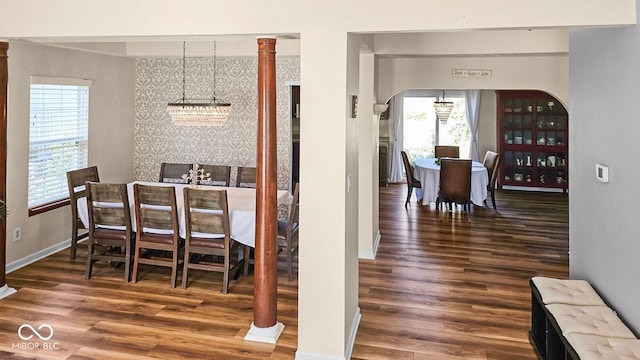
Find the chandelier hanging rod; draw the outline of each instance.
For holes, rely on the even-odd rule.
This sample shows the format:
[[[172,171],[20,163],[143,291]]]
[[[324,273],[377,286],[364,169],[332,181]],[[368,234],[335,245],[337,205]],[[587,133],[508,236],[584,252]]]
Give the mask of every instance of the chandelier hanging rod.
[[[221,126],[225,124],[229,116],[232,104],[223,102],[218,102],[215,96],[216,78],[216,44],[214,41],[214,86],[212,99],[186,99],[186,42],[183,42],[182,77],[182,98],[176,101],[167,104],[167,111],[176,125],[197,126]]]

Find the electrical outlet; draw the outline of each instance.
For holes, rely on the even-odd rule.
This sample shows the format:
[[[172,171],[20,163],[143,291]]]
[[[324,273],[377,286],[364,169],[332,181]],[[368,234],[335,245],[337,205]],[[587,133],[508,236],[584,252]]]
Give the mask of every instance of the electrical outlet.
[[[13,233],[13,241],[19,241],[21,238],[21,227],[16,227],[18,228],[14,228]]]

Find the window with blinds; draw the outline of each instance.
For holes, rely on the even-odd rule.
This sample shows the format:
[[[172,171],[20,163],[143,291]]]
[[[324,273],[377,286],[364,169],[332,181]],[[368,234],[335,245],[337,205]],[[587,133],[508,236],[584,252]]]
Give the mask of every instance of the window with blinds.
[[[29,208],[60,200],[68,197],[66,171],[87,167],[88,159],[88,132],[89,88],[92,81],[79,79],[31,77],[30,94],[29,160],[28,197],[28,204]]]

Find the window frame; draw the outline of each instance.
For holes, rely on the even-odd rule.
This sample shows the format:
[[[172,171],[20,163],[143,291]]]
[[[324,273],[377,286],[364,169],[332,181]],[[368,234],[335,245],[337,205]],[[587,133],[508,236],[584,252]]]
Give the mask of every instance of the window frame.
[[[84,127],[81,141],[85,141],[84,152],[79,157],[84,157],[87,163],[84,165],[88,167],[89,135],[90,101],[90,91],[93,81],[85,79],[75,78],[43,77],[39,76],[31,76],[29,86],[29,162],[31,162],[32,144],[39,140],[32,138],[32,131],[31,124],[34,114],[32,106],[34,101],[32,90],[33,86],[43,85],[64,86],[74,86],[78,88],[72,91],[86,91],[86,104],[84,101],[80,107],[83,111],[86,107],[86,117],[76,117],[68,122],[78,124],[82,121],[86,121],[86,125],[83,124]],[[32,182],[31,178],[32,174],[31,169],[29,169],[27,183],[27,196],[28,216],[32,216],[65,206],[69,204],[68,188],[66,185],[66,177],[64,180],[64,189],[60,188],[67,196],[61,194],[59,198],[49,199],[45,199],[38,203],[32,205],[28,204],[32,196],[31,189]],[[56,138],[52,138],[50,142],[55,142]],[[41,106],[41,110],[47,107]],[[73,170],[70,166],[67,170]],[[82,87],[86,87],[86,89],[79,89]],[[58,139],[65,137],[61,135]],[[79,154],[76,150],[75,155]],[[48,157],[46,161],[50,161]]]
[[[402,95],[403,97],[403,102],[408,98],[434,98],[437,102],[437,100],[442,98],[442,90],[426,90],[422,89],[420,90],[414,89],[404,91]],[[466,102],[465,92],[461,90],[446,90],[445,98],[450,101],[454,99],[461,99]],[[435,125],[434,135],[435,137],[433,145],[456,145],[454,144],[445,144],[441,143],[441,130],[442,130],[440,121],[436,118],[434,119]],[[464,116],[467,116],[465,107],[465,112]],[[467,127],[468,125],[468,118],[467,121]],[[416,156],[413,153],[412,156]],[[405,120],[403,118],[403,123]]]

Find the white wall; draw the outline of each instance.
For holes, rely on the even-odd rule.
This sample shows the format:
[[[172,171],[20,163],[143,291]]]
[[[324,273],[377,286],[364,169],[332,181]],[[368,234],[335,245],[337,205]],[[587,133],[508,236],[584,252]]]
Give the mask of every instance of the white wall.
[[[494,56],[472,57],[413,57],[391,58],[383,57],[378,60],[377,77],[378,81],[377,88],[378,99],[385,101],[396,93],[408,89],[521,89],[526,90],[533,89],[542,90],[554,95],[566,105],[569,97],[568,54],[538,56],[514,56],[502,57]],[[486,69],[492,71],[492,76],[488,78],[480,78],[452,77],[452,69]]]
[[[570,123],[570,177],[571,189],[569,195],[570,213],[570,273],[572,278],[589,280],[610,305],[638,332],[640,328],[640,309],[638,305],[640,290],[638,284],[640,244],[638,237],[638,216],[640,168],[638,164],[638,134],[640,130],[637,105],[640,98],[640,68],[640,47],[629,45],[640,43],[640,28],[636,26],[623,29],[576,30],[571,32],[571,74]],[[595,163],[607,164],[610,169],[611,179],[610,183],[599,183],[595,177]]]
[[[348,180],[346,192],[345,240],[345,256],[344,260],[345,274],[345,293],[344,304],[345,308],[344,329],[345,333],[344,356],[349,359],[355,340],[357,329],[360,319],[360,310],[358,306],[359,276],[358,250],[359,206],[359,195],[366,196],[371,193],[360,192],[359,181],[359,145],[360,139],[358,119],[351,116],[351,105],[349,101],[345,110],[347,115],[346,124],[346,135],[345,140],[347,144],[346,155],[346,168]],[[347,94],[359,95],[359,81],[360,49],[361,41],[359,35],[349,34],[347,38],[346,59],[347,66],[346,71],[346,90]]]
[[[544,0],[514,4],[512,0],[461,0],[454,2],[431,0],[406,0],[392,8],[385,2],[328,0],[320,2],[300,2],[296,0],[282,0],[277,3],[259,0],[220,3],[197,0],[141,0],[133,2],[128,0],[113,0],[106,3],[80,0],[3,0],[2,5],[3,11],[0,18],[0,37],[41,37],[46,38],[84,36],[108,37],[119,36],[160,36],[180,35],[193,37],[216,34],[293,34],[308,31],[374,32],[479,29],[516,29],[560,27],[587,25],[603,26],[635,23],[635,0],[572,0],[568,1]],[[185,16],[176,16],[176,12],[195,8]]]
[[[483,90],[481,92],[479,116],[479,148],[480,160],[482,160],[486,151],[497,151],[497,102],[495,90]]]
[[[11,236],[7,240],[7,264],[70,239],[71,215],[67,206],[28,218],[27,197],[29,127],[29,96],[30,76],[66,77],[94,80],[90,90],[89,119],[89,165],[97,165],[102,181],[125,182],[132,180],[133,162],[134,86],[134,60],[125,58],[92,54],[37,45],[11,40],[9,47],[8,122],[7,196],[8,210],[7,227],[9,235],[15,227],[22,227],[22,240],[13,243]]]
[[[411,33],[381,33],[375,35],[375,54],[382,56],[467,56],[471,55],[482,56],[492,56],[498,54],[520,55],[543,54],[547,55],[564,53],[568,52],[569,40],[568,29],[517,29],[515,30],[495,30]]]

